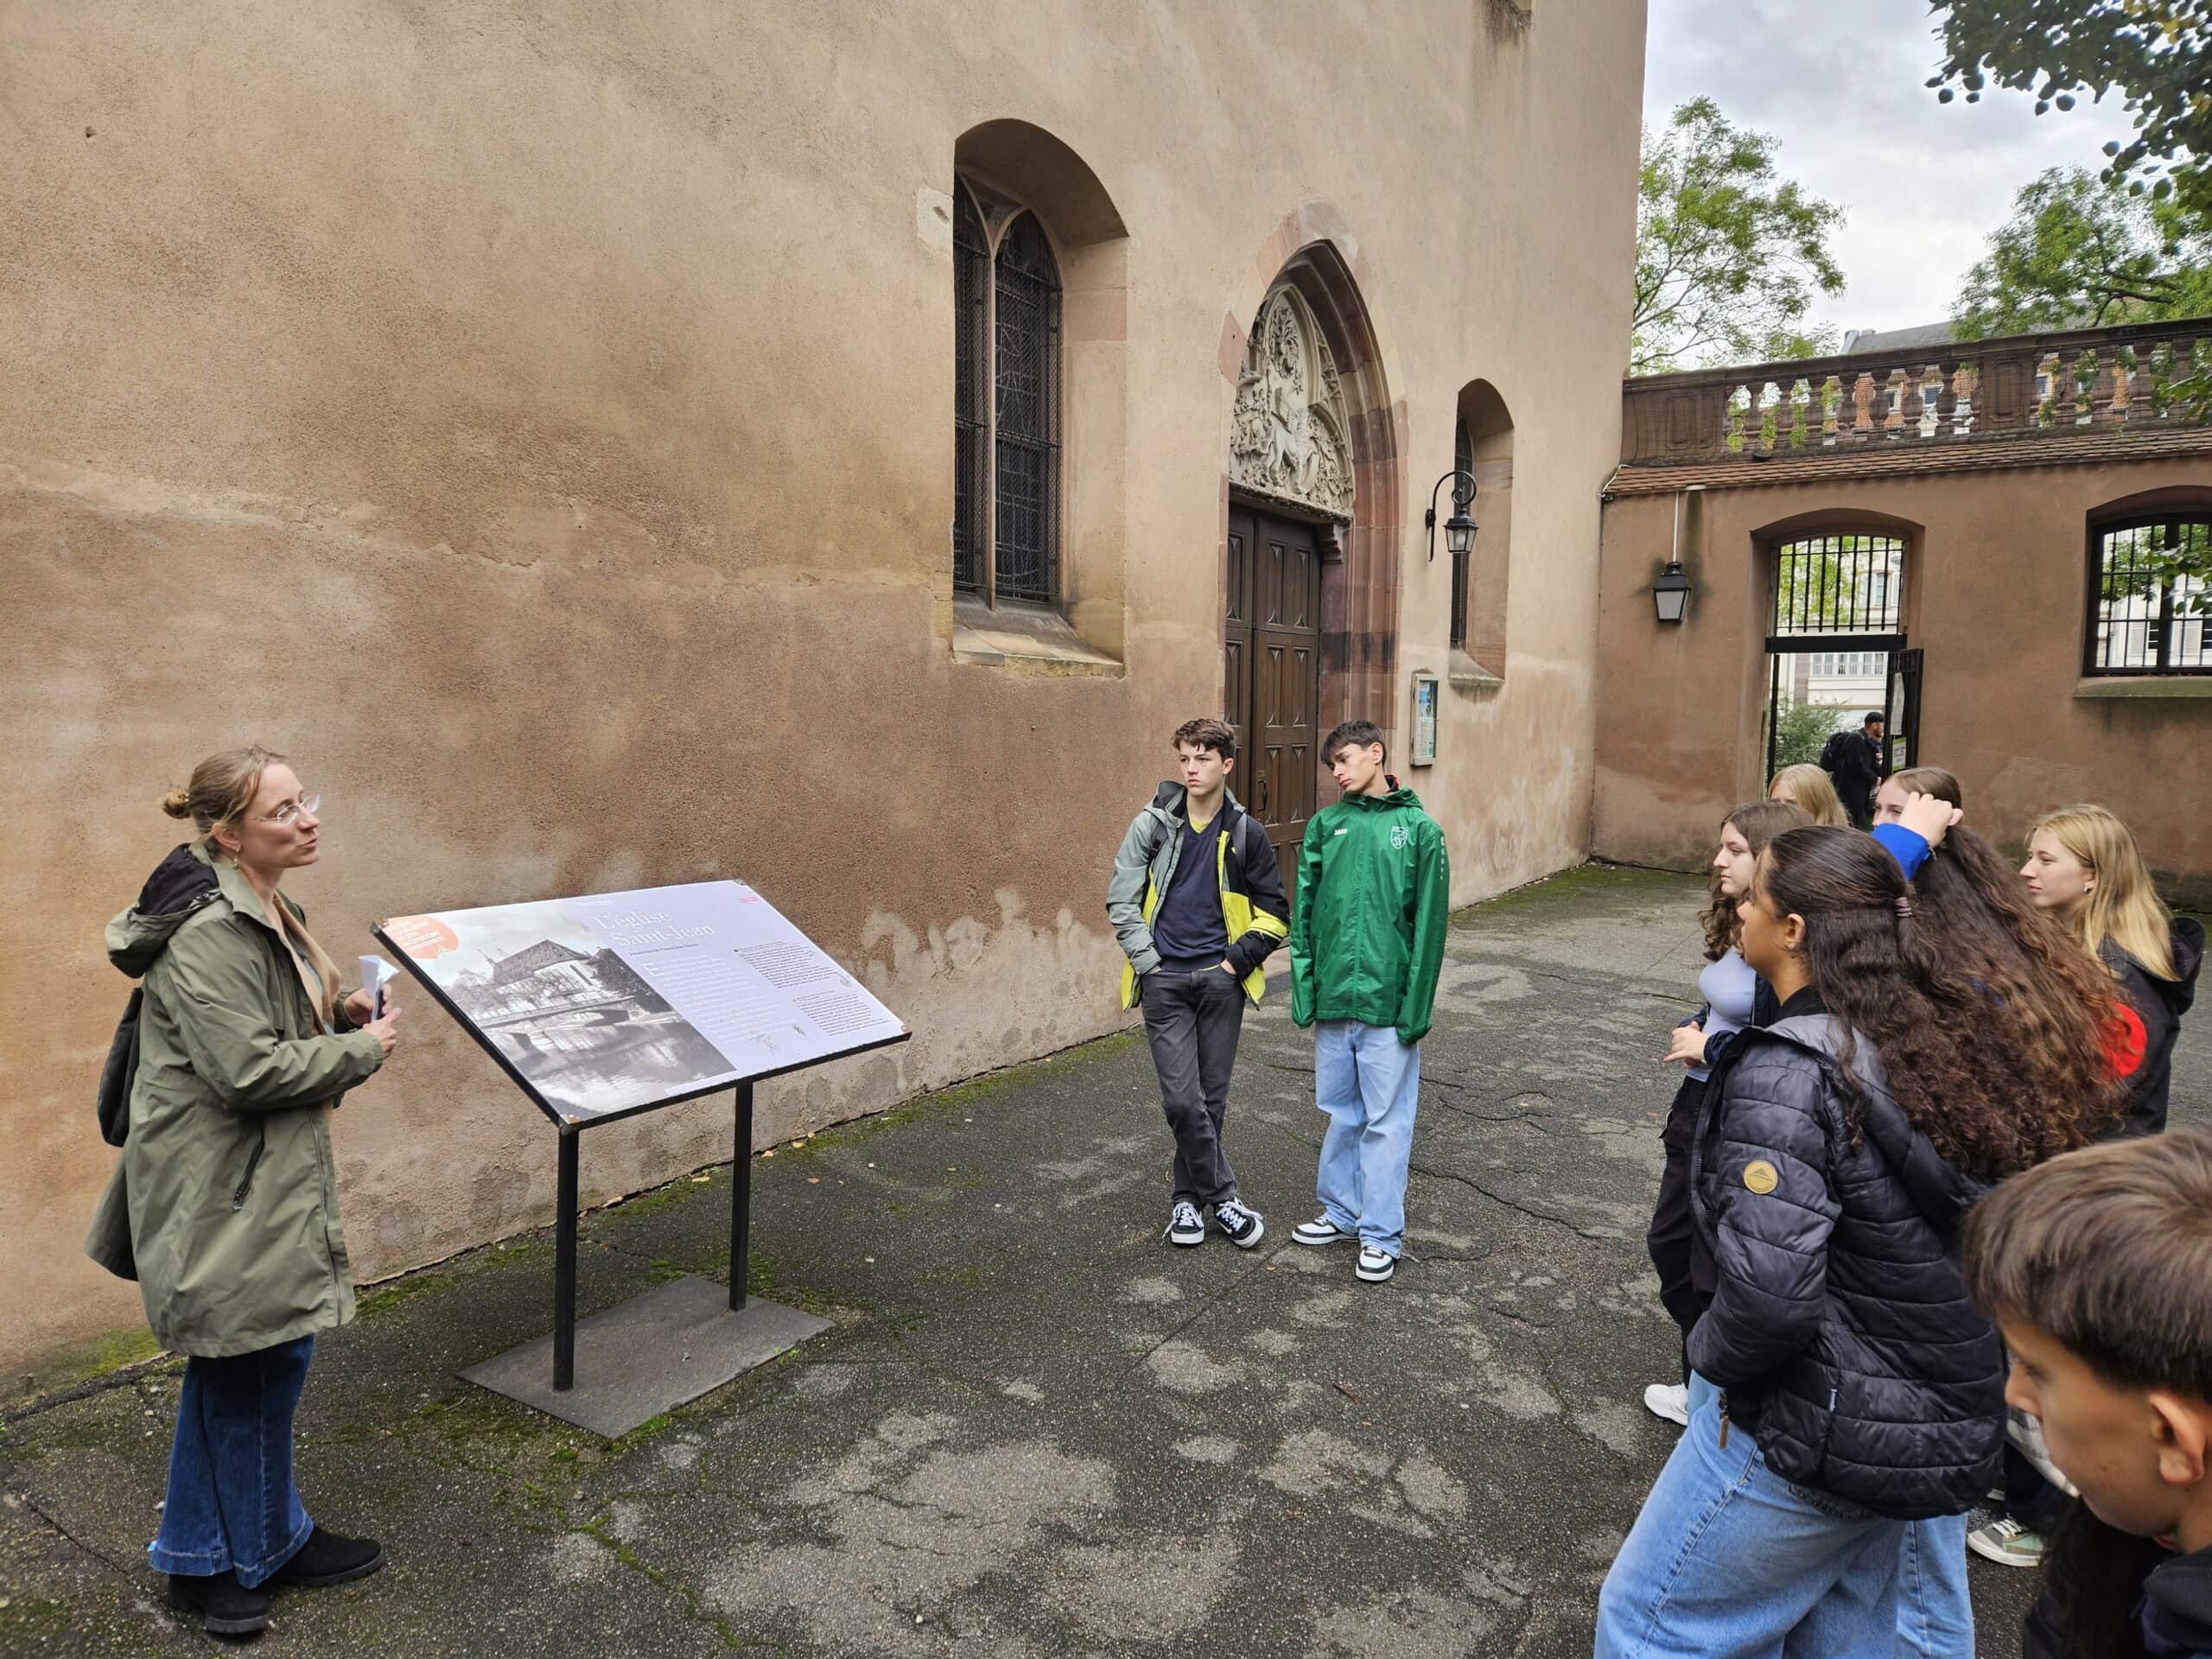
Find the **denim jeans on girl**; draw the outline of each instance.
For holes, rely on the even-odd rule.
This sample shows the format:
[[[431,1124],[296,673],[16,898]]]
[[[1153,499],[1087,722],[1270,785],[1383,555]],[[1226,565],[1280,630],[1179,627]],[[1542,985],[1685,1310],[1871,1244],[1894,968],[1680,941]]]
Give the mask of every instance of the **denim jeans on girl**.
[[[210,1576],[231,1569],[243,1587],[254,1588],[282,1567],[306,1541],[313,1528],[293,1482],[293,1423],[315,1342],[309,1337],[232,1357],[188,1359],[182,1383],[161,1526],[149,1554],[156,1571],[188,1576]]]
[[[1401,1252],[1405,1193],[1418,1096],[1420,1049],[1400,1041],[1394,1029],[1348,1020],[1324,1020],[1316,1024],[1316,1104],[1330,1116],[1320,1153],[1316,1192],[1325,1214],[1339,1229],[1357,1234],[1362,1243],[1395,1257]]]
[[[1607,1576],[1599,1599],[1596,1659],[1889,1659],[1897,1650],[1899,1557],[1910,1526],[1782,1479],[1765,1466],[1752,1434],[1738,1423],[1720,1446],[1717,1390],[1695,1374],[1690,1381],[1690,1421]]]
[[[1974,1659],[1976,1650],[1967,1567],[1967,1516],[1961,1515],[1914,1522],[1906,1527],[1900,1564],[1897,1652],[1900,1659]]]

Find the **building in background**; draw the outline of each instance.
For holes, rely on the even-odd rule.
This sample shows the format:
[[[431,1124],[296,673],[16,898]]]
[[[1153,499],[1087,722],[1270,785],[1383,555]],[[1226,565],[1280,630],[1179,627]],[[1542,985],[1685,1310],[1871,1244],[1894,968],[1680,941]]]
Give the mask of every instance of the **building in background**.
[[[1939,764],[1961,777],[1972,821],[1996,841],[2017,843],[2034,816],[2074,800],[2101,800],[2130,823],[2169,891],[2200,903],[2212,899],[2212,654],[2207,652],[2203,570],[2212,546],[2212,429],[2189,423],[2169,388],[2212,356],[2212,319],[1953,344],[1941,339],[1823,359],[1653,377],[1625,384],[1622,464],[1608,489],[1601,582],[1596,853],[1633,862],[1693,869],[1709,855],[1713,824],[1732,803],[1763,792],[1785,738],[1810,742],[1826,707],[1888,712],[1891,765]],[[1682,623],[1655,620],[1654,582],[1677,556],[1693,590]]]
[[[137,1323],[137,1299],[76,1250],[109,1163],[88,1101],[124,988],[100,957],[100,929],[176,838],[155,804],[206,753],[255,740],[286,751],[326,800],[323,862],[297,882],[321,939],[344,960],[376,918],[726,876],[748,879],[912,1025],[913,1043],[762,1090],[760,1135],[789,1135],[1111,1030],[1122,1020],[1103,877],[1131,809],[1166,772],[1176,724],[1224,710],[1244,731],[1239,796],[1287,845],[1325,786],[1313,743],[1345,715],[1373,718],[1446,834],[1460,903],[1580,861],[1589,846],[1600,488],[1616,457],[1634,235],[1644,8],[1422,1],[1391,10],[1020,4],[413,9],[340,0],[304,8],[48,8],[9,33],[0,419],[0,620],[17,823],[16,914],[0,1031],[0,1274],[10,1286],[0,1363],[20,1376]],[[417,997],[401,1054],[340,1113],[334,1135],[356,1266],[374,1277],[543,1221],[554,1196],[550,1137],[493,1065]],[[728,1104],[707,1101],[594,1132],[582,1163],[588,1202],[729,1154]],[[1464,455],[1479,486],[1464,556],[1425,525],[1433,485]],[[1406,763],[1414,672],[1438,679],[1437,760]]]

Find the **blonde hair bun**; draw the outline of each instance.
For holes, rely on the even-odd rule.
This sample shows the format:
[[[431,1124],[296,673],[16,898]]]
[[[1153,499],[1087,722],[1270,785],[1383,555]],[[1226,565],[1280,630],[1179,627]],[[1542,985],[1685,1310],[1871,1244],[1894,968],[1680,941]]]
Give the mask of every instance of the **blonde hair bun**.
[[[168,817],[175,819],[184,819],[193,817],[193,808],[190,791],[187,787],[180,786],[168,791],[161,800],[161,809]]]

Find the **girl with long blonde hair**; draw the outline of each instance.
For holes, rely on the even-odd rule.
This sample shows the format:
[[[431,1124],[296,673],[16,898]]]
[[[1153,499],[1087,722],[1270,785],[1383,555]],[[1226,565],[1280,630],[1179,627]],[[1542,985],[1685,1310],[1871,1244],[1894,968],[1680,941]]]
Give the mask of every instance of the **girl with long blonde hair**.
[[[2191,1005],[2204,947],[2204,929],[2195,918],[2175,917],[2158,894],[2136,840],[2124,822],[2101,804],[2081,804],[2045,814],[2030,830],[2028,855],[2019,872],[2034,905],[2064,925],[2103,962],[2141,1027],[2139,1059],[2133,1071],[2127,1110],[2129,1133],[2156,1134],[2165,1128],[2173,1050],[2180,1020]]]
[[[1819,766],[1805,763],[1785,766],[1777,772],[1770,786],[1769,799],[1797,806],[1816,827],[1850,828],[1850,820],[1830,776]]]

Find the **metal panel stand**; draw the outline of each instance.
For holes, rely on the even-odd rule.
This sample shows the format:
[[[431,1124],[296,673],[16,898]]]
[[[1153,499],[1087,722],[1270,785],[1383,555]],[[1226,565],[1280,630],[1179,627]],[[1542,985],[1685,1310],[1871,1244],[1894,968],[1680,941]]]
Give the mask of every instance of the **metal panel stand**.
[[[747,1295],[754,1087],[748,1082],[737,1085],[734,1106],[729,1278],[727,1292],[695,1275],[666,1283],[581,1322],[575,1318],[579,1133],[567,1125],[560,1130],[553,1332],[461,1372],[465,1379],[610,1439],[709,1392],[830,1327],[828,1321],[769,1301],[752,1301]],[[585,1360],[586,1381],[575,1383],[579,1343]]]

